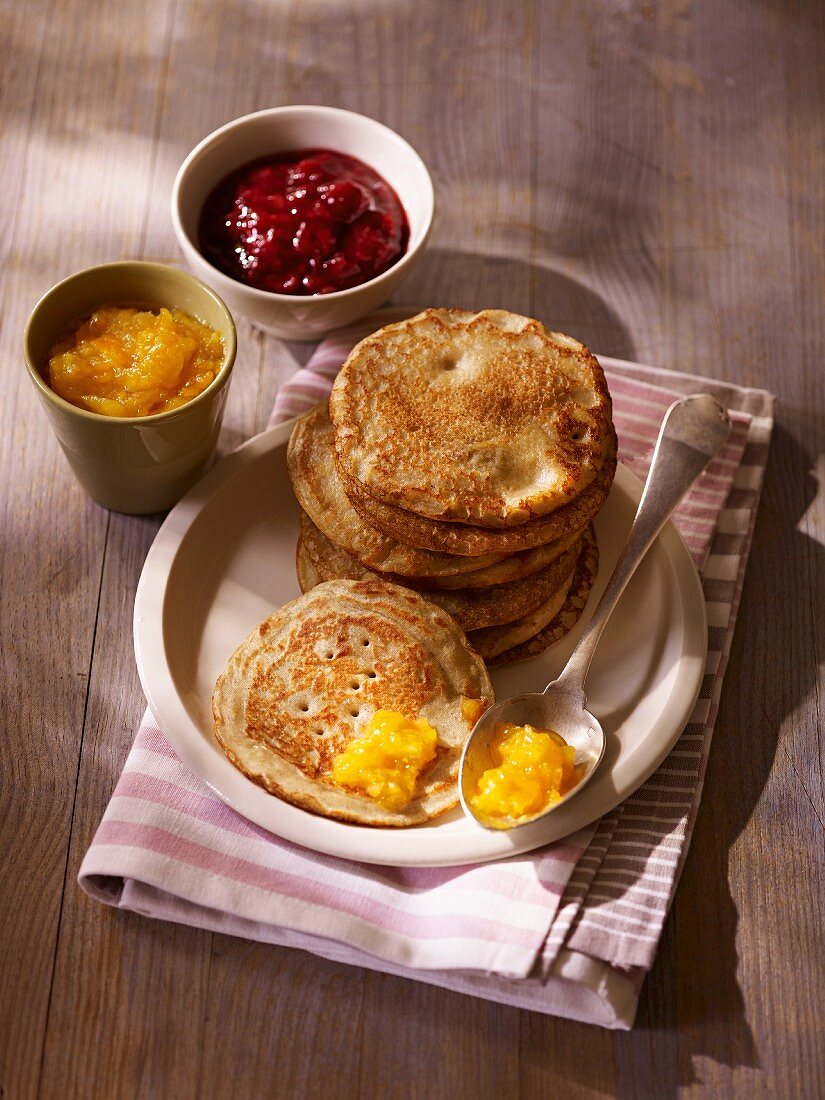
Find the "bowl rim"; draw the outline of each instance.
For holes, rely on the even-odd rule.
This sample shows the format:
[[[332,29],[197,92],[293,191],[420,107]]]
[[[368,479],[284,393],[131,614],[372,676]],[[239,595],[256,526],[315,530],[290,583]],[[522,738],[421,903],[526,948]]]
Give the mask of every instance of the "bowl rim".
[[[435,211],[435,192],[431,176],[425,162],[416,149],[403,137],[389,126],[369,116],[341,108],[317,104],[288,104],[264,109],[244,115],[229,121],[206,135],[188,154],[177,171],[171,191],[171,218],[175,234],[184,253],[188,257],[190,252],[209,269],[211,278],[227,293],[240,292],[261,303],[278,303],[300,305],[305,308],[317,308],[314,303],[341,302],[394,277],[425,247],[430,233]],[[298,112],[307,112],[311,114],[354,118],[371,125],[392,143],[403,148],[420,167],[425,188],[425,217],[420,237],[414,246],[408,245],[407,250],[399,260],[383,272],[356,286],[325,294],[303,295],[284,294],[253,287],[227,275],[208,261],[184,227],[180,211],[182,189],[196,160],[227,133],[263,117],[272,118]]]
[[[125,428],[149,423],[154,424],[175,419],[217,393],[227,382],[231,374],[237,354],[237,332],[234,320],[226,304],[214,290],[192,273],[171,265],[154,261],[122,260],[93,265],[71,273],[47,290],[39,299],[33,308],[26,323],[23,335],[23,353],[28,373],[40,396],[67,414],[95,422]],[[202,294],[211,299],[225,317],[223,361],[215,377],[206,388],[182,405],[174,409],[142,416],[124,417],[111,416],[79,407],[64,399],[48,385],[39,370],[30,351],[31,336],[39,321],[38,313],[48,301],[63,292],[67,286],[92,272],[107,271],[113,275],[138,268],[148,273],[154,270],[166,274],[170,272],[195,285]],[[108,300],[99,304],[118,304],[115,292]],[[174,305],[157,308],[180,308]]]

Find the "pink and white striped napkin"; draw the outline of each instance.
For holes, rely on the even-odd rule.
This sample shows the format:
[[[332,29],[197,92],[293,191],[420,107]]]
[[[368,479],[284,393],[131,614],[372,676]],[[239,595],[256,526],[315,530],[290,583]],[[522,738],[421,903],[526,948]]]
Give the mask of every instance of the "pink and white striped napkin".
[[[664,410],[679,395],[700,390],[713,392],[732,412],[734,427],[729,443],[680,506],[675,520],[702,574],[709,619],[709,655],[699,701],[682,736],[664,764],[632,797],[594,825],[540,851],[491,864],[439,869],[405,869],[361,865],[323,856],[283,841],[237,815],[186,769],[147,712],[114,793],[79,873],[80,885],[91,895],[111,905],[160,918],[263,941],[303,948],[321,956],[425,981],[465,993],[614,1028],[631,1027],[644,974],[650,967],[690,841],[742,587],[772,426],[773,398],[767,393],[603,358],[613,400],[621,460],[644,478]],[[411,311],[387,310],[322,342],[308,364],[278,394],[272,422],[293,416],[325,397],[348,348],[370,330]]]

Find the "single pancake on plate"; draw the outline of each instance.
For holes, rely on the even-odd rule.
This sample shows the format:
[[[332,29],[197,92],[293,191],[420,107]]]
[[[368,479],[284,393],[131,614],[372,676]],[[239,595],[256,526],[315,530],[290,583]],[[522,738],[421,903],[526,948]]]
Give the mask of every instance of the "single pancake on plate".
[[[377,579],[368,581],[340,580],[322,584],[282,607],[252,631],[235,652],[217,681],[212,702],[215,737],[232,763],[267,791],[303,809],[342,821],[373,826],[408,826],[439,816],[458,802],[457,779],[461,751],[476,717],[493,702],[493,691],[484,662],[470,647],[463,632],[449,615],[408,589]],[[359,738],[377,711],[396,712],[409,720],[424,719],[436,732],[435,756],[418,775],[413,796],[403,809],[389,809],[362,791],[332,781],[333,762]]]
[[[597,477],[608,454],[612,406],[602,368],[585,346],[566,335],[549,331],[538,321],[501,310],[429,309],[413,317],[381,328],[352,349],[334,382],[330,402],[337,458],[348,491],[351,482],[380,504],[435,520],[447,520],[485,527],[510,529],[555,511],[575,500]]]

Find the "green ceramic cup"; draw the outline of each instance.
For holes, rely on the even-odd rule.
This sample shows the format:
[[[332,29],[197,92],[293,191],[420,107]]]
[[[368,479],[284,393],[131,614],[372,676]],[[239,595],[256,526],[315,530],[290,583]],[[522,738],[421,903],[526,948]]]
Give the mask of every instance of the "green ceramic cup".
[[[111,510],[132,514],[147,514],[170,508],[194,483],[210,464],[215,449],[236,352],[236,330],[228,309],[213,291],[189,273],[158,263],[126,261],[97,266],[76,273],[53,287],[37,304],[28,321],[24,337],[24,354],[29,376],[67,460],[83,488],[98,503]],[[213,382],[191,401],[171,411],[143,417],[117,418],[83,410],[60,398],[44,380],[50,349],[65,329],[103,305],[129,305],[155,309],[161,307],[181,309],[222,333],[225,351],[224,360]]]

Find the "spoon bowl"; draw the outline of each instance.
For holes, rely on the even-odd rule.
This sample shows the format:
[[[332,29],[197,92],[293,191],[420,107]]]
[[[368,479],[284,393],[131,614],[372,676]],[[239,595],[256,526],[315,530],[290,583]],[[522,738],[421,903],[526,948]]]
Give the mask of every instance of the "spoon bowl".
[[[575,751],[575,764],[580,770],[580,776],[575,786],[549,808],[555,809],[581,790],[595,772],[605,752],[605,735],[599,722],[584,706],[584,697],[552,684],[542,693],[527,693],[511,697],[493,705],[481,716],[464,748],[460,766],[459,794],[463,810],[486,828],[499,830],[512,828],[527,824],[546,814],[548,809],[514,819],[488,816],[471,804],[471,798],[477,793],[479,781],[484,771],[497,765],[490,750],[500,724],[530,725],[539,730],[550,730],[561,736]]]
[[[584,787],[604,756],[605,738],[601,725],[587,709],[584,682],[597,645],[607,621],[638,565],[685,493],[727,441],[731,427],[727,411],[709,394],[697,394],[675,401],[665,413],[645,486],[628,538],[598,606],[561,674],[541,693],[522,694],[499,702],[482,715],[466,742],[460,763],[459,782],[460,801],[465,812],[485,828],[510,829],[525,825],[552,812]],[[491,745],[499,724],[505,723],[553,732],[575,749],[575,764],[582,767],[580,778],[566,795],[535,813],[518,817],[488,816],[473,806],[473,797],[478,791],[478,782],[483,772],[498,765],[492,758]]]

